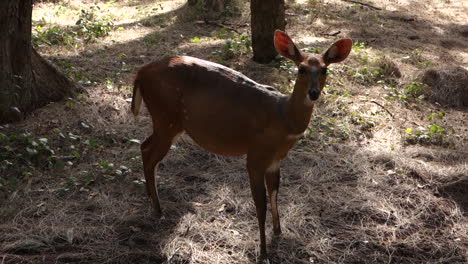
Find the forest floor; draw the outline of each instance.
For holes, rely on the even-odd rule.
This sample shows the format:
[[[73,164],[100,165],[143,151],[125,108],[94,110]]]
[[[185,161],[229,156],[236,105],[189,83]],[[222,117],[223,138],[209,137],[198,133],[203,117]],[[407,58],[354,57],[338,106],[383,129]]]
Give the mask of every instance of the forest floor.
[[[136,121],[129,111],[134,75],[142,65],[166,56],[185,54],[224,64],[261,83],[272,85],[285,94],[291,92],[296,70],[293,64],[282,58],[264,66],[253,62],[250,46],[250,13],[247,1],[237,0],[218,17],[198,7],[188,9],[183,1],[129,0],[91,1],[59,0],[46,2],[36,1],[33,12],[33,40],[38,52],[85,89],[81,95],[38,109],[21,122],[0,126],[0,263],[255,263],[259,253],[258,227],[245,166],[245,157],[223,157],[206,152],[184,136],[174,144],[158,170],[158,187],[164,218],[155,220],[145,188],[139,145],[152,132],[151,121],[146,111]],[[386,0],[368,1],[374,8],[341,0],[287,1],[287,31],[302,50],[320,53],[338,38],[352,38],[354,43],[350,58],[330,67],[328,82],[316,107],[308,130],[281,164],[282,173],[279,202],[283,234],[279,237],[273,237],[270,213],[267,217],[267,240],[271,263],[468,263],[468,107],[460,102],[468,90],[468,5],[467,1],[435,0],[394,1]]]

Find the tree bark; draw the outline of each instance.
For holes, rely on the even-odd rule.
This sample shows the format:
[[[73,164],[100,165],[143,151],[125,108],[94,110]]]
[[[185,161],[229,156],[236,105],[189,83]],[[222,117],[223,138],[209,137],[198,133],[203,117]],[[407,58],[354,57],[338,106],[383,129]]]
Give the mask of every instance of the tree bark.
[[[269,63],[276,57],[277,53],[273,45],[274,31],[277,29],[284,30],[286,25],[285,16],[285,5],[284,0],[251,0],[251,23],[253,56],[253,60],[259,63]]]
[[[34,50],[31,43],[31,38],[32,0],[0,0],[0,7],[0,120],[0,124],[19,120],[25,116],[25,114],[52,101],[57,101],[62,99],[66,96],[71,96],[78,88],[66,77],[60,73]]]

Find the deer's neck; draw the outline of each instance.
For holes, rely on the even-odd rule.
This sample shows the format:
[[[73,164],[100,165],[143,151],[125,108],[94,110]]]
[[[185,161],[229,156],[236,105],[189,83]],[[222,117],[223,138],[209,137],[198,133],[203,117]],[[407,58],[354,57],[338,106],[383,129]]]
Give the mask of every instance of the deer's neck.
[[[298,84],[296,83],[293,93],[289,97],[286,102],[286,111],[285,111],[288,124],[288,128],[291,133],[298,134],[304,132],[307,128],[310,120],[314,105],[312,101],[308,100],[307,95],[306,89],[298,89]]]

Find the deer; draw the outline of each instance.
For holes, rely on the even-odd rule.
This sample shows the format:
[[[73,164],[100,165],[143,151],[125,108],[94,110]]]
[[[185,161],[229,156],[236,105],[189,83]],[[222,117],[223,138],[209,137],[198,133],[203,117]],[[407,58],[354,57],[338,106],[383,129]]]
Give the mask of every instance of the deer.
[[[328,65],[345,60],[352,49],[352,39],[341,39],[332,44],[323,54],[311,54],[300,51],[289,36],[284,31],[276,30],[274,34],[274,45],[277,52],[282,56],[292,61],[299,68],[293,91],[288,97],[272,87],[255,82],[239,72],[219,64],[188,56],[175,56],[147,64],[138,71],[135,78],[131,109],[135,117],[139,114],[143,100],[152,119],[153,133],[141,145],[142,158],[147,192],[152,201],[154,213],[158,218],[162,215],[158,195],[155,174],[156,167],[166,155],[174,141],[184,132],[198,145],[208,151],[219,155],[234,156],[246,155],[246,163],[260,234],[260,259],[268,262],[265,233],[265,225],[267,204],[266,191],[269,195],[274,235],[280,235],[281,231],[277,200],[280,182],[280,162],[287,156],[288,152],[303,135],[309,124],[314,106],[325,84]]]

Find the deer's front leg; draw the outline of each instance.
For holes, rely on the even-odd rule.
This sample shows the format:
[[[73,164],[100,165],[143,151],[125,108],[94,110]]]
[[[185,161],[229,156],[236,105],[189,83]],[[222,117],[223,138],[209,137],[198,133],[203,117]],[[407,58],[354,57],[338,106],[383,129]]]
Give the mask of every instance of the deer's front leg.
[[[259,153],[255,153],[249,152],[247,159],[247,167],[249,175],[250,183],[251,190],[256,209],[256,212],[259,226],[260,236],[260,258],[263,260],[267,258],[265,231],[266,207],[267,207],[265,183],[265,175],[266,171],[270,164],[269,159],[265,157]]]

